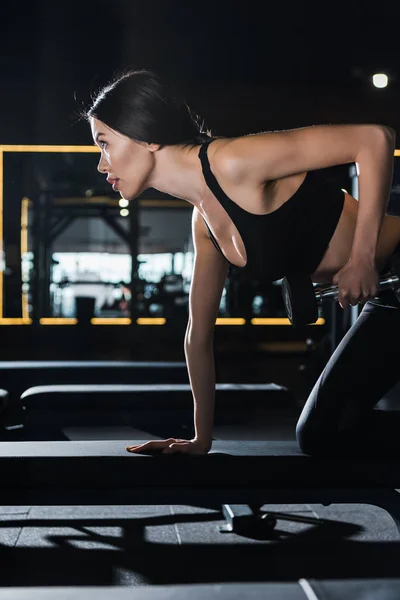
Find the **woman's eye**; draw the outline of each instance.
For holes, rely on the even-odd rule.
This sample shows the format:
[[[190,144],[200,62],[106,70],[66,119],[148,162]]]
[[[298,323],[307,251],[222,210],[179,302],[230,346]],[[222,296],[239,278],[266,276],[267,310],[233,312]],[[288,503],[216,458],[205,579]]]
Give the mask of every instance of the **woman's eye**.
[[[108,143],[102,140],[99,141],[101,148],[105,149],[104,148],[106,147],[107,144]]]

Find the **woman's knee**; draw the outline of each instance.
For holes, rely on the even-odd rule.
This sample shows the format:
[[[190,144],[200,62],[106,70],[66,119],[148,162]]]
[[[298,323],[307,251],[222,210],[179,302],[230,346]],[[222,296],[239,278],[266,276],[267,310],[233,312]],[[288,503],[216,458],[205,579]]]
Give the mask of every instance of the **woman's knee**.
[[[316,414],[312,411],[307,413],[303,412],[296,425],[296,438],[300,449],[303,453],[311,455],[319,455],[328,453],[337,448],[335,432],[331,425],[325,421],[318,418]]]
[[[310,426],[310,425],[307,421],[299,419],[299,420],[296,426],[296,436],[297,442],[301,451],[306,454],[315,454],[318,450],[319,443],[318,442],[318,433],[315,427]]]

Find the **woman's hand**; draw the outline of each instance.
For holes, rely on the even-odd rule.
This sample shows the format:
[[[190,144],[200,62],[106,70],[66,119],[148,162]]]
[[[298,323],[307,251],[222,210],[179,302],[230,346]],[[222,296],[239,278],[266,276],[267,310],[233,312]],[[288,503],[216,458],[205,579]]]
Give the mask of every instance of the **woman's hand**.
[[[184,454],[191,454],[198,455],[207,454],[211,448],[211,444],[206,444],[196,439],[188,440],[182,439],[170,438],[165,440],[156,440],[147,442],[137,446],[130,446],[126,447],[127,451],[132,453],[147,454],[152,454],[156,453],[169,454],[179,453]]]
[[[363,303],[377,295],[379,280],[379,276],[374,262],[367,260],[360,260],[350,259],[346,265],[333,277],[333,284],[338,285],[339,291],[338,302],[343,309],[351,305],[355,305],[359,303]]]

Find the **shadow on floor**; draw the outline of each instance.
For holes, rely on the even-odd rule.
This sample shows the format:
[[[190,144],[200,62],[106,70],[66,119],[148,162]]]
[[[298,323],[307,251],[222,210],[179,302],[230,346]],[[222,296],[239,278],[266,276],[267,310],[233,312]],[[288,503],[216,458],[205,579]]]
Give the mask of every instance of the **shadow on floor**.
[[[179,534],[174,542],[148,541],[146,531],[150,528],[158,527],[161,541],[163,528],[172,527],[176,532],[187,523],[203,524],[211,521],[214,529],[223,523],[221,513],[210,514],[181,514],[141,516],[133,519],[95,518],[67,519],[41,519],[3,518],[0,530],[11,528],[27,532],[32,528],[52,529],[50,536],[32,538],[29,545],[25,545],[20,534],[15,547],[0,546],[2,566],[0,574],[0,586],[140,585],[261,581],[294,581],[300,578],[397,577],[400,542],[360,542],[348,539],[360,530],[360,525],[327,519],[318,519],[311,515],[302,516],[302,526],[309,525],[304,529],[288,533],[280,528],[281,520],[269,539],[261,542],[242,538],[232,533],[228,540],[221,533],[221,543],[180,543]],[[120,536],[107,534],[108,528],[120,528]]]

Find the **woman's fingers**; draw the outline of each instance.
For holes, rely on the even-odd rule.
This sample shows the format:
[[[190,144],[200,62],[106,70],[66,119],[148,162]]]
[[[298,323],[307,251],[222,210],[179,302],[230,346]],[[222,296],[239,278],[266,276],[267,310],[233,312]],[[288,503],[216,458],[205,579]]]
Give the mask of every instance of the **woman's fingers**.
[[[164,454],[172,454],[176,453],[197,455],[198,454],[207,454],[207,450],[197,443],[193,441],[184,440],[179,442],[170,444],[161,452]]]
[[[130,452],[149,452],[157,450],[161,450],[173,441],[165,440],[153,440],[155,441],[150,441],[143,444],[131,446],[126,446],[126,450]]]
[[[173,443],[179,442],[183,442],[185,440],[178,440],[174,438],[170,438],[165,440],[153,440],[140,445],[132,446],[127,446],[126,450],[130,452],[142,453],[149,453],[159,451],[161,451],[168,446]]]
[[[164,440],[155,440],[147,442],[146,443],[134,446],[127,446],[126,449],[128,452],[142,454],[140,453],[147,454],[157,453],[170,454],[178,453],[185,454],[206,454],[207,450],[199,443],[197,441],[172,438]]]
[[[192,445],[189,441],[185,440],[187,441],[178,441],[168,445],[168,446],[164,448],[162,452],[165,454],[178,453],[183,453],[187,452],[191,449]]]

